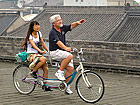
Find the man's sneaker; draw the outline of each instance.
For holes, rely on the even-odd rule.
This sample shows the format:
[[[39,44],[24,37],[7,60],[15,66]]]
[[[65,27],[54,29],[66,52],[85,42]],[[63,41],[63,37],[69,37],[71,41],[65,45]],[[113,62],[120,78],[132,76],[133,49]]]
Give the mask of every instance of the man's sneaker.
[[[31,76],[36,79],[38,78],[36,72],[31,72]]]
[[[55,74],[55,75],[58,79],[63,81],[64,79],[65,81],[64,72],[63,71],[59,72],[61,71],[57,71]]]
[[[70,86],[68,86],[65,92],[65,93],[69,95],[72,94],[73,94],[73,93],[70,88]]]

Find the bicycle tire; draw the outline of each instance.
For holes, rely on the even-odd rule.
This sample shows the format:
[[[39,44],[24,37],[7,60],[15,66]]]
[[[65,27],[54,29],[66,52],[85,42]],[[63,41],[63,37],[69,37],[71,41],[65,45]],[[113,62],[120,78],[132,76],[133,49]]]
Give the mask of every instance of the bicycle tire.
[[[26,75],[30,72],[32,71],[27,67],[29,66],[25,64],[21,64],[19,65],[14,69],[13,76],[13,82],[16,89],[19,93],[24,94],[29,94],[33,92],[36,86],[36,84],[34,83],[21,81],[26,77]]]
[[[96,73],[92,71],[87,71],[87,69],[84,73],[84,77],[85,75],[88,79],[88,80],[92,86],[89,88],[88,88],[83,79],[82,74],[79,74],[79,75],[76,81],[76,89],[79,96],[82,100],[88,103],[95,103],[97,102],[103,97],[105,88],[104,85],[104,83],[101,77]]]

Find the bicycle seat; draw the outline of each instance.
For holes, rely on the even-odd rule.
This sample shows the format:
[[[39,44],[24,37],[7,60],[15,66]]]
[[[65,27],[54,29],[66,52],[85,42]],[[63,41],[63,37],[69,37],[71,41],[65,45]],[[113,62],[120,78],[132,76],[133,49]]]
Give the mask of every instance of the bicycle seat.
[[[52,59],[51,60],[50,64],[55,67],[60,67],[60,61]]]

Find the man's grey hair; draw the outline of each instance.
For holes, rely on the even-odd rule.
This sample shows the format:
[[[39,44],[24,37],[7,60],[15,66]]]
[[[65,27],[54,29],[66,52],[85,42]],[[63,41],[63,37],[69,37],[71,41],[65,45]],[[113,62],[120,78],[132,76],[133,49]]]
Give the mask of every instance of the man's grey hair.
[[[61,18],[59,14],[57,14],[50,17],[50,22],[51,24],[55,22],[57,17],[60,17]]]

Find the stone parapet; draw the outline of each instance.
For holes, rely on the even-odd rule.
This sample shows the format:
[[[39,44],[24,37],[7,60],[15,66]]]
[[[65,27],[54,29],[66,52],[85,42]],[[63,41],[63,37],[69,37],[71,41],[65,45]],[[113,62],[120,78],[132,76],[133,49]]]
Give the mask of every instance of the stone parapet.
[[[140,48],[140,44],[131,43],[127,43],[109,42],[105,42],[101,41],[97,42],[81,41],[67,41],[67,45],[71,47],[79,48],[83,48],[83,53],[84,51],[83,57],[85,58],[84,65],[97,67],[112,68],[123,69],[121,68],[132,69],[132,68],[139,69],[140,67],[140,52],[139,54]],[[17,51],[23,51],[23,48],[21,48],[21,42],[25,39],[21,38],[9,37],[5,37],[1,36],[0,39],[0,58],[2,59],[6,59],[15,60],[15,54],[19,52]],[[43,40],[46,42],[48,42],[47,38]],[[76,57],[74,59],[76,63],[77,62]]]

